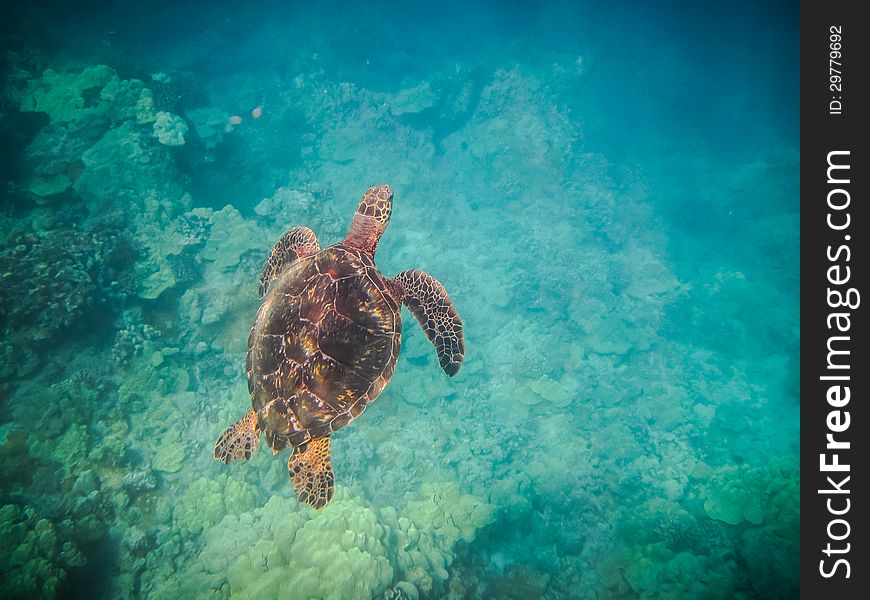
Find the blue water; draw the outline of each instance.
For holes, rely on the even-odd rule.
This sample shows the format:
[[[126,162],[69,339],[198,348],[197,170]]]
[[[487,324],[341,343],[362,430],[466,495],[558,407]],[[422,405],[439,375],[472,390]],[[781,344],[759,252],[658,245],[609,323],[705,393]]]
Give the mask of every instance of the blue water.
[[[0,234],[0,572],[0,598],[793,598],[798,590],[799,452],[798,8],[795,4],[705,3],[448,2],[429,5],[385,1],[369,3],[109,3],[8,9],[1,27],[5,87],[0,100],[3,193]],[[392,220],[377,250],[376,262],[387,278],[406,269],[423,269],[443,283],[464,322],[467,352],[459,375],[446,378],[428,341],[407,309],[396,375],[360,418],[331,436],[336,498],[320,512],[298,502],[287,474],[287,450],[274,457],[264,442],[250,462],[224,465],[211,457],[215,439],[250,408],[244,367],[248,331],[258,308],[258,277],[272,244],[291,226],[308,225],[324,247],[342,240],[361,194],[375,183],[389,183],[396,193]]]

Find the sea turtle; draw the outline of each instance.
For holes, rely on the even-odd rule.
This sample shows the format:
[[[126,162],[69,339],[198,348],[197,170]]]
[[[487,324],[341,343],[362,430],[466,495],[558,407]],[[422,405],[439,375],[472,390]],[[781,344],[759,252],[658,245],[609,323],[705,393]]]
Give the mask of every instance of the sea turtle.
[[[274,453],[292,447],[287,467],[299,500],[319,509],[332,500],[334,479],[330,458],[330,434],[351,422],[381,393],[395,370],[401,339],[401,304],[408,307],[436,348],[440,366],[451,377],[459,371],[465,350],[462,321],[440,282],[422,271],[409,270],[387,280],[374,265],[374,253],[391,215],[393,192],[387,184],[370,187],[360,201],[345,240],[321,251],[314,233],[307,227],[293,227],[274,246],[260,278],[259,296],[264,297],[249,334],[246,367],[252,409],[239,421],[222,433],[215,446],[214,457],[224,462],[249,459],[256,450],[261,432]]]

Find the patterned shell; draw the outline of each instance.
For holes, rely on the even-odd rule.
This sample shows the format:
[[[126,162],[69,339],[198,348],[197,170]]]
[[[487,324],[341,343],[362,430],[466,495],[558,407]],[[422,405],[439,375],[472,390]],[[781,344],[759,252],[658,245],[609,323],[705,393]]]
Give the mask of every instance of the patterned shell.
[[[389,293],[386,282],[368,255],[338,244],[293,262],[282,273],[261,306],[250,333],[246,365],[252,404],[270,446],[276,451],[289,446],[296,447],[343,427],[360,414],[381,392],[394,371],[401,341],[400,307]]]

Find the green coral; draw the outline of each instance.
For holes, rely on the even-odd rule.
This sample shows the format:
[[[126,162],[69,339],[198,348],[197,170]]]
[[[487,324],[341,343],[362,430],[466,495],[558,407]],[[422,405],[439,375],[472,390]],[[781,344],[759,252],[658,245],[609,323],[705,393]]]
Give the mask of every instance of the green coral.
[[[204,107],[186,111],[186,115],[193,125],[194,130],[204,144],[206,148],[213,148],[222,141],[224,133],[228,131],[230,115],[222,110],[211,107]]]
[[[727,465],[714,473],[703,487],[701,495],[704,501],[704,509],[711,518],[735,525],[745,522],[757,525],[764,521],[764,505],[767,500],[769,482],[765,480],[766,474],[760,469],[751,468],[747,465]]]
[[[183,216],[188,220],[198,220],[208,232],[203,245],[195,257],[203,279],[194,287],[189,288],[182,297],[180,312],[190,324],[190,329],[196,332],[210,346],[224,349],[229,352],[244,352],[247,342],[247,333],[250,326],[250,315],[257,311],[256,274],[262,264],[260,257],[265,255],[272,242],[266,231],[251,221],[244,219],[236,209],[229,205],[218,211],[197,207]]]
[[[573,400],[572,396],[568,389],[560,382],[552,379],[548,375],[543,375],[536,380],[532,382],[529,386],[534,393],[554,406],[558,408],[565,408],[571,404]]]
[[[344,598],[366,598],[381,595],[393,578],[385,527],[379,523],[377,513],[340,489],[332,503],[322,510],[315,519],[304,520],[290,508],[294,503],[272,499],[264,511],[274,512],[278,504],[283,504],[284,515],[273,532],[269,532],[271,539],[261,538],[237,559],[226,573],[233,595],[242,598],[282,597],[317,598],[340,600]]]
[[[72,227],[35,231],[14,232],[6,245],[0,245],[0,271],[4,273],[3,284],[0,288],[0,303],[4,308],[0,317],[0,330],[10,331],[3,336],[9,342],[33,344],[45,340],[74,338],[73,332],[85,323],[96,324],[101,317],[111,321],[113,309],[117,307],[126,291],[127,281],[126,265],[120,259],[128,247],[128,241],[109,223],[96,223],[92,226],[77,228]]]
[[[162,437],[158,445],[158,449],[154,459],[154,468],[160,471],[171,473],[179,471],[183,463],[185,454],[185,450],[184,446],[181,442],[181,433],[174,427],[168,430]]]
[[[202,477],[194,481],[187,489],[173,509],[172,519],[173,529],[192,534],[197,534],[219,523],[225,516],[238,514],[260,504],[261,497],[256,487],[245,482],[233,479],[225,474],[215,479]]]
[[[387,100],[392,114],[398,116],[405,114],[416,114],[434,106],[439,101],[439,95],[428,82],[423,82],[413,87],[403,89]]]
[[[145,341],[143,355],[133,358],[130,362],[130,368],[126,369],[119,383],[118,396],[121,402],[134,402],[149,399],[149,410],[146,414],[136,413],[131,414],[131,419],[162,419],[165,423],[182,418],[173,402],[177,400],[176,395],[184,393],[189,385],[190,377],[186,370],[180,367],[174,366],[174,362],[165,358],[173,349],[166,346],[159,353],[164,359],[159,366],[154,364],[155,356],[157,352],[151,341]]]
[[[183,302],[189,312],[196,312],[191,319],[200,324],[215,324],[229,313],[239,316],[244,313],[233,309],[245,299],[238,294],[240,276],[249,277],[248,273],[238,273],[238,267],[243,257],[250,252],[265,252],[270,245],[266,232],[242,216],[234,207],[228,205],[218,211],[206,208],[195,208],[161,226],[144,225],[140,228],[139,239],[145,251],[135,266],[141,282],[140,297],[155,298],[176,284],[176,277],[171,265],[189,246],[199,251],[195,258],[204,275],[203,284],[188,291]]]
[[[35,174],[33,178],[28,186],[28,190],[34,194],[41,197],[47,197],[61,193],[67,189],[72,185],[72,181],[66,173],[45,173],[43,174]]]
[[[492,522],[495,508],[472,494],[463,494],[456,483],[450,482],[424,483],[420,491],[422,499],[409,502],[404,512],[405,516],[423,527],[429,527],[435,535],[451,546],[458,541],[473,542],[478,529]]]
[[[39,517],[34,509],[28,507],[23,510],[17,505],[8,504],[0,507],[0,574],[0,598],[54,598],[58,588],[66,577],[66,568],[84,564],[81,554],[70,542],[61,540],[53,524],[46,519]]]
[[[655,543],[638,548],[639,552],[631,560],[627,561],[623,570],[625,579],[640,598],[674,598],[678,597],[695,598],[711,597],[715,590],[723,591],[722,585],[727,579],[716,581],[714,569],[708,557],[696,555],[687,551],[675,553],[666,548],[663,543]]]
[[[771,597],[792,597],[798,590],[792,575],[799,569],[799,465],[796,459],[777,458],[763,465],[727,465],[715,471],[701,491],[705,510],[710,517],[734,525],[742,525],[741,542],[738,548],[752,576],[755,589],[781,588]],[[792,582],[792,588],[782,586],[782,582]]]
[[[154,581],[154,597],[170,597],[167,589],[186,597],[203,597],[203,590],[219,590],[219,595],[243,598],[283,597],[332,599],[381,597],[389,587],[401,589],[410,599],[431,591],[434,581],[447,579],[446,567],[453,561],[453,545],[460,540],[473,541],[476,529],[492,520],[493,508],[474,496],[462,494],[456,484],[430,484],[421,489],[422,498],[407,508],[417,522],[389,507],[378,510],[339,485],[332,502],[317,513],[293,498],[274,496],[263,506],[250,512],[240,512],[251,498],[232,506],[228,498],[245,496],[231,490],[234,481],[223,476],[218,481],[202,478],[193,483],[176,508],[173,517],[173,529],[195,533],[204,530],[205,547],[185,571],[167,581]]]
[[[269,248],[271,244],[265,231],[257,226],[251,221],[244,219],[236,208],[228,205],[218,211],[205,208],[196,208],[191,211],[192,215],[207,221],[211,224],[211,233],[201,253],[202,258],[212,264],[212,266],[221,271],[231,270],[237,265],[244,254],[251,251],[262,251]]]
[[[113,69],[104,65],[97,65],[78,72],[61,72],[51,69],[45,70],[40,78],[28,78],[25,86],[18,94],[19,107],[24,112],[46,112],[53,123],[66,124],[77,129],[103,123],[118,122],[127,119],[133,119],[139,124],[153,121],[156,117],[153,108],[153,95],[139,79],[121,80]],[[21,73],[21,78],[28,74]]]
[[[799,509],[797,505],[799,478],[798,462],[775,459],[764,465],[726,465],[712,471],[701,486],[700,495],[705,513],[695,518],[674,501],[652,498],[632,512],[632,517],[623,523],[617,537],[624,540],[597,568],[600,585],[623,594],[629,591],[639,598],[685,597],[746,597],[740,574],[748,569],[753,597],[790,598],[798,594],[797,582],[792,576],[799,568]]]
[[[633,509],[630,515],[617,526],[614,538],[620,541],[595,567],[598,588],[609,590],[611,596],[627,596],[643,598],[709,597],[722,594],[733,598],[736,566],[732,553],[719,537],[720,527],[705,519],[699,522],[677,502],[661,498],[651,498]]]
[[[94,144],[83,153],[81,158],[84,168],[72,188],[85,199],[92,213],[99,213],[108,206],[122,206],[139,220],[149,220],[163,224],[178,212],[186,203],[183,191],[182,181],[166,148],[156,143],[130,119],[120,125],[109,130]]]
[[[155,112],[153,94],[150,89],[144,87],[144,83],[138,79],[122,80],[115,75],[101,91],[100,97],[101,101],[109,105],[111,116],[113,121],[132,119],[138,124],[146,124],[154,121],[160,113]]]
[[[145,299],[156,299],[165,291],[175,286],[179,282],[172,265],[178,263],[178,259],[188,248],[197,246],[204,241],[206,225],[197,226],[198,218],[186,213],[166,223],[144,221],[137,228],[136,238],[142,251],[135,265],[135,270],[139,284],[138,296]],[[184,196],[184,203],[188,202],[188,197]]]
[[[39,79],[33,78],[28,81],[27,86],[20,96],[19,100],[20,110],[27,112],[46,112],[54,122],[67,122],[79,119],[87,109],[85,99],[85,91],[97,88],[102,88],[117,75],[112,69],[104,65],[98,65],[86,69],[79,73],[63,72],[47,69]]]
[[[140,290],[138,294],[140,298],[151,300],[158,298],[163,292],[175,286],[177,281],[169,262],[160,263],[156,271],[152,271],[145,277],[139,280],[140,286]]]
[[[436,581],[446,580],[448,576],[447,569],[453,562],[453,547],[458,541],[473,542],[478,529],[490,523],[494,519],[495,507],[470,494],[463,494],[454,482],[424,483],[420,491],[420,499],[409,502],[400,518],[389,506],[381,512],[386,523],[391,525],[399,550],[396,557],[398,569],[404,580],[412,584],[423,593],[429,593]]]
[[[112,129],[124,124],[140,125],[152,122],[157,118],[152,92],[138,79],[121,80],[113,69],[99,64],[79,72],[47,70],[38,78],[31,77],[29,73],[21,72],[17,75],[18,85],[12,88],[22,111],[47,113],[51,122],[40,131],[28,147],[26,153],[30,170],[28,190],[40,199],[54,196],[66,190],[76,182],[82,172],[83,162],[93,163],[92,154],[85,161],[84,154]],[[113,151],[120,140],[110,137]],[[104,187],[109,181],[100,182]]]
[[[70,470],[74,470],[76,465],[86,458],[87,454],[88,436],[87,427],[82,424],[71,424],[60,437],[53,439],[35,439],[31,444],[30,452],[32,457],[60,463]]]
[[[61,436],[53,450],[52,455],[55,460],[63,464],[74,465],[85,458],[87,451],[88,435],[86,426],[81,424],[75,424],[70,426],[66,433]]]

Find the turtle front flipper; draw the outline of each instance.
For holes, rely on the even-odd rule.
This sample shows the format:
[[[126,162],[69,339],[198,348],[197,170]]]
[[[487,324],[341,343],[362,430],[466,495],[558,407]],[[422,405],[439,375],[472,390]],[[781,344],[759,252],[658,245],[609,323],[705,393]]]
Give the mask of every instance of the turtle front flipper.
[[[398,286],[403,296],[403,302],[409,309],[420,324],[429,340],[435,345],[441,368],[450,376],[456,375],[464,359],[465,347],[462,322],[443,285],[433,277],[422,271],[413,270],[402,272],[391,281]]]
[[[249,460],[256,450],[259,442],[258,414],[252,409],[238,422],[223,432],[216,444],[214,450],[214,458],[228,464],[233,460]]]
[[[314,232],[306,227],[295,227],[287,232],[274,246],[265,264],[260,280],[259,295],[264,296],[270,283],[280,275],[284,268],[298,258],[304,257],[317,253],[320,249]]]
[[[288,470],[299,500],[310,505],[316,509],[322,508],[331,501],[334,491],[334,478],[330,456],[330,438],[326,436],[311,441],[305,445],[295,449],[288,462]]]

